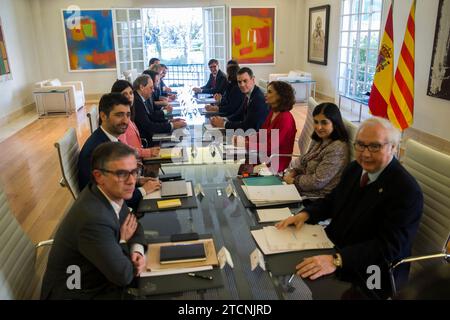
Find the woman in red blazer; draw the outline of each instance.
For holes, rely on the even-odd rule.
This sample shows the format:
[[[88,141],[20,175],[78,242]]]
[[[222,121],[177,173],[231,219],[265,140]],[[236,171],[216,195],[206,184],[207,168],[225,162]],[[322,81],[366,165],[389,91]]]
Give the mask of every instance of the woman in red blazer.
[[[279,81],[273,81],[269,83],[265,97],[266,102],[270,107],[270,112],[258,133],[258,145],[257,147],[260,162],[268,163],[270,155],[275,154],[292,154],[296,131],[296,126],[295,121],[290,111],[295,103],[295,98],[294,91],[291,85],[285,82]],[[274,156],[270,161],[269,165],[273,173],[282,171],[288,167],[291,160],[291,156]],[[249,137],[250,150],[256,148],[252,148],[252,137]]]

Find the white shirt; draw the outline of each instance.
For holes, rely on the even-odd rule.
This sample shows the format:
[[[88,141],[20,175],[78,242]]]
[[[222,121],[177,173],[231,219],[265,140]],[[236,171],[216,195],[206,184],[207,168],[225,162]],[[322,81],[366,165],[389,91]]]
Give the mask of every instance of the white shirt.
[[[101,188],[100,186],[97,186],[98,188],[101,192],[107,199],[111,205],[115,213],[118,220],[119,220],[119,216],[121,209],[122,206],[120,205],[116,202],[110,199],[106,194]],[[136,252],[140,253],[145,259],[144,248],[141,244],[135,243],[133,244],[131,244],[131,252]]]
[[[368,173],[368,176],[369,180],[367,184],[370,184],[376,181],[380,175],[388,165],[389,165],[393,158],[391,158],[387,165],[378,171],[374,173]],[[362,178],[362,175],[367,171],[363,170],[361,176]]]

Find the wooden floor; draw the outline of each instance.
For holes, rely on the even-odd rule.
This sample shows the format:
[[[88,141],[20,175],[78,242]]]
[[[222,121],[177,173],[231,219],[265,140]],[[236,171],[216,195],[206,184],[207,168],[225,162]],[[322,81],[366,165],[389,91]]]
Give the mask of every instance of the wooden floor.
[[[89,133],[88,123],[85,110],[81,109],[69,117],[62,116],[39,119],[24,128],[15,134],[0,143],[0,183],[7,195],[10,206],[18,221],[34,243],[50,238],[66,209],[72,202],[72,197],[68,189],[60,187],[59,182],[61,176],[58,157],[54,144],[65,132],[70,127],[76,128],[79,143],[84,143]]]
[[[60,116],[56,117],[39,119],[0,143],[0,183],[7,195],[10,206],[18,221],[34,243],[51,238],[63,215],[73,201],[69,191],[59,185],[61,174],[57,153],[54,143],[62,137],[67,129],[71,127],[76,128],[79,143],[81,147],[89,135],[89,127],[85,110],[90,109],[89,105],[68,117]],[[306,105],[296,105],[292,111],[296,120],[298,132],[302,129],[306,114]]]

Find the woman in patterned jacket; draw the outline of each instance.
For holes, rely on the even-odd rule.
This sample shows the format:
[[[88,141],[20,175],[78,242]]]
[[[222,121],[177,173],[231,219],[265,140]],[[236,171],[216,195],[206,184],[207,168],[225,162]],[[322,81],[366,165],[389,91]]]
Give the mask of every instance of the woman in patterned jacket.
[[[338,107],[332,103],[321,103],[313,110],[314,128],[311,144],[306,154],[302,155],[297,164],[297,166],[287,171],[284,177],[285,181],[290,184],[294,183],[302,196],[311,199],[324,197],[327,194],[338,184],[342,173],[349,161],[349,155],[348,136]]]

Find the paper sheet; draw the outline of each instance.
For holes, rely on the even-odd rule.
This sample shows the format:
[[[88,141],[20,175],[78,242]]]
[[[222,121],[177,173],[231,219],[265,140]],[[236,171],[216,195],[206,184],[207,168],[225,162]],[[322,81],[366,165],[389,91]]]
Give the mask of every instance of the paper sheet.
[[[275,222],[283,220],[291,216],[292,214],[289,208],[287,207],[283,207],[285,208],[265,209],[258,209],[257,212],[259,218],[259,222]]]
[[[311,225],[305,224],[300,230],[296,230],[295,227],[289,227],[283,230],[279,230],[274,227],[266,227],[262,229],[250,231],[262,252],[266,255],[285,252],[298,251],[312,249],[320,249],[333,248],[334,244],[328,238],[322,226],[318,225]]]

